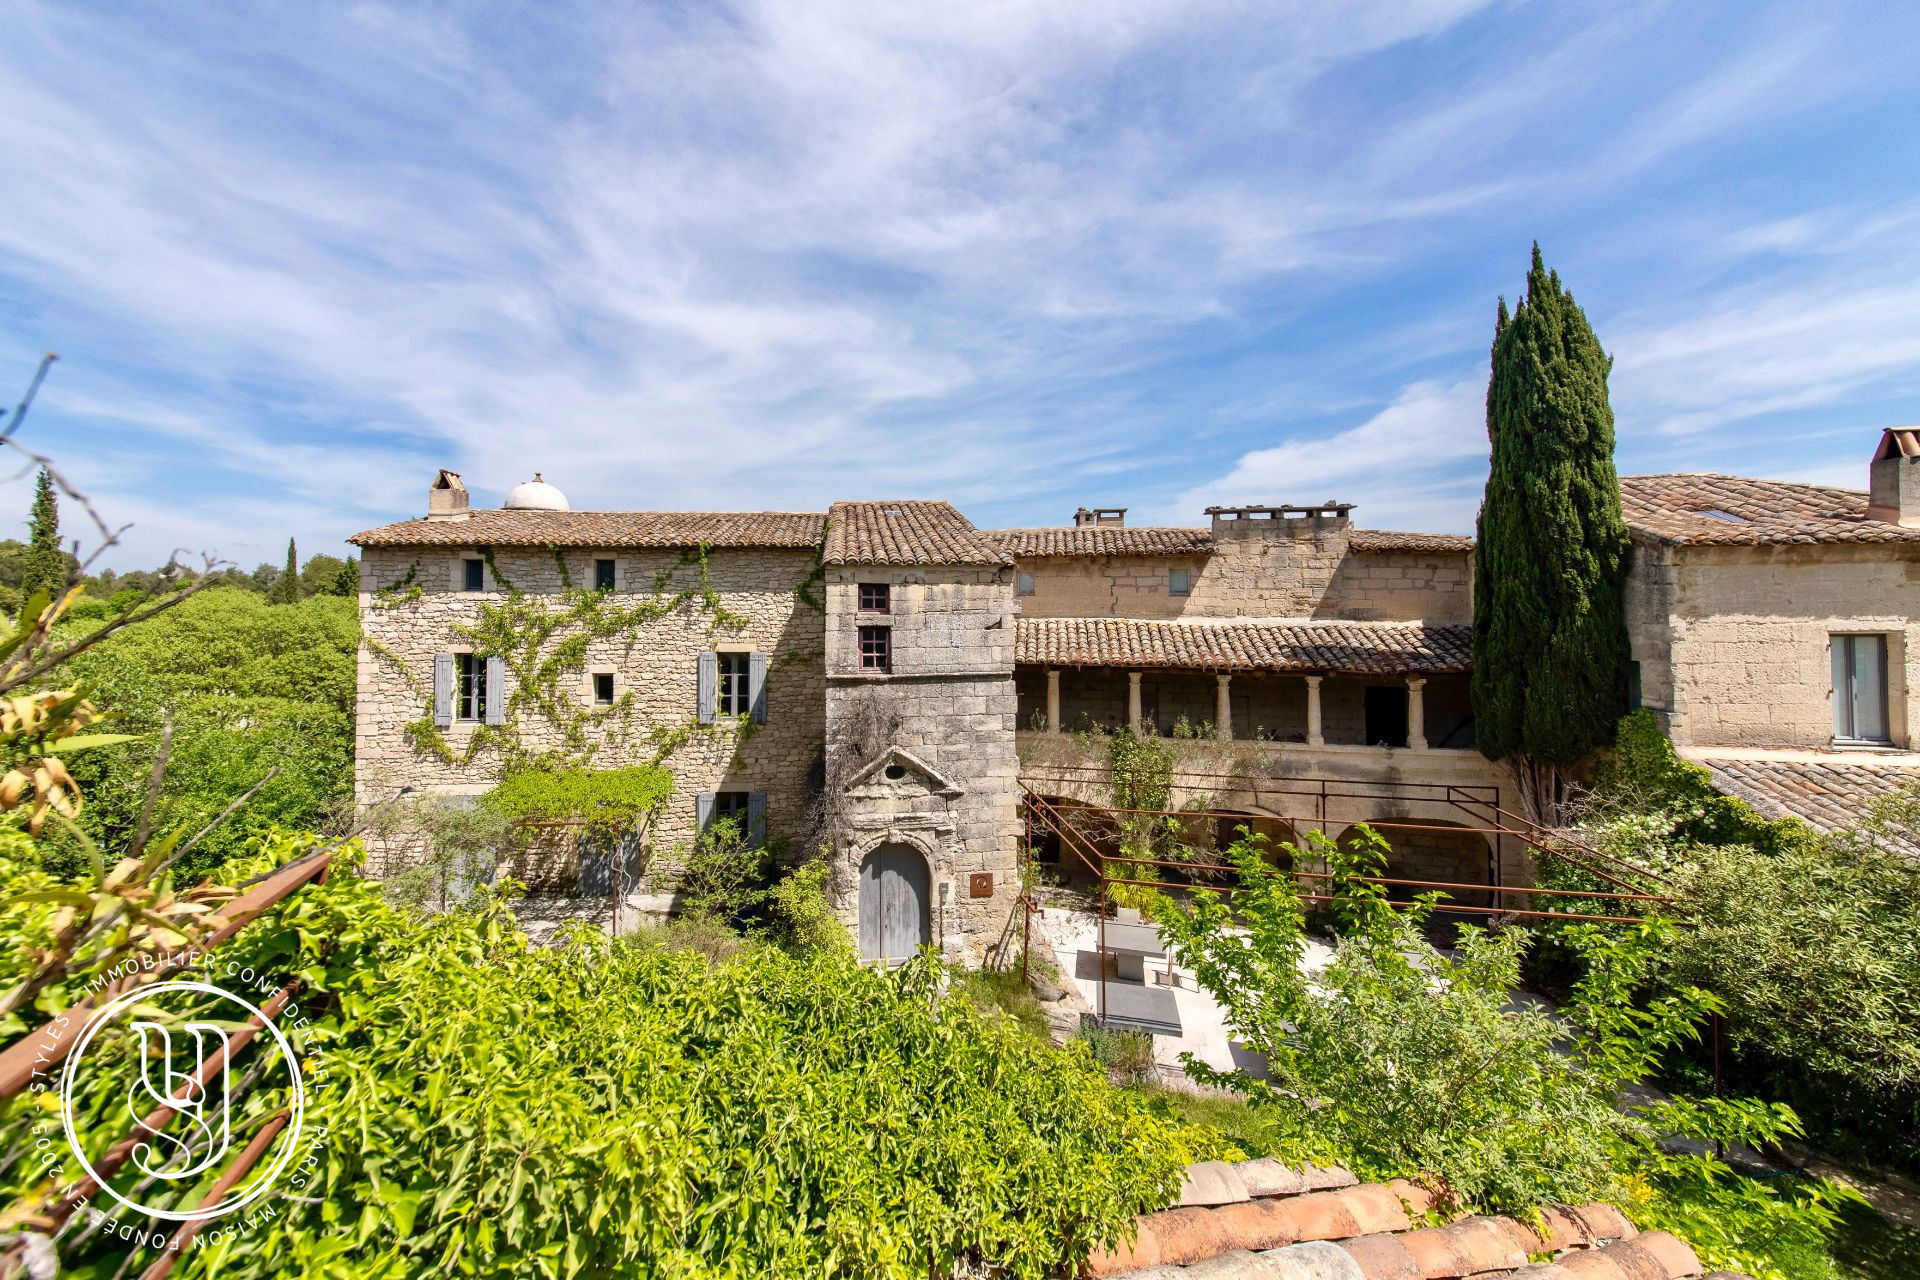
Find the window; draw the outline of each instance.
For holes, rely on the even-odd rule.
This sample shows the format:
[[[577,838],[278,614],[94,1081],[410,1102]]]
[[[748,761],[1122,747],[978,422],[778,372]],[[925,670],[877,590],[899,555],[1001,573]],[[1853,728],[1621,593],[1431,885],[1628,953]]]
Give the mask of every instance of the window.
[[[592,680],[593,701],[595,705],[608,706],[613,703],[615,695],[615,681],[614,674],[610,672],[593,673]]]
[[[486,702],[486,659],[473,653],[455,654],[456,686],[454,692],[454,719],[462,721],[481,721],[484,717]]]
[[[718,712],[724,716],[746,716],[750,709],[750,655],[746,653],[720,653],[718,657]]]
[[[861,613],[890,613],[890,585],[886,583],[860,583],[858,589],[858,608]]]
[[[1185,568],[1175,568],[1168,571],[1168,591],[1170,596],[1181,597],[1190,595],[1190,570]]]
[[[747,830],[750,802],[750,793],[745,791],[723,791],[714,793],[712,820],[730,820],[745,834]]]
[[[479,558],[466,558],[464,562],[463,590],[470,592],[480,592],[485,590],[485,561]]]
[[[887,626],[863,626],[858,629],[858,666],[861,671],[885,673],[891,671],[891,628]]]
[[[1832,640],[1833,721],[1836,741],[1889,743],[1887,671],[1887,644],[1885,635],[1833,635]]]
[[[603,558],[594,560],[594,573],[593,586],[596,591],[610,591],[615,588],[616,560]]]
[[[1032,596],[1035,592],[1035,583],[1034,576],[1028,572],[1016,572],[1016,594],[1020,596]]]

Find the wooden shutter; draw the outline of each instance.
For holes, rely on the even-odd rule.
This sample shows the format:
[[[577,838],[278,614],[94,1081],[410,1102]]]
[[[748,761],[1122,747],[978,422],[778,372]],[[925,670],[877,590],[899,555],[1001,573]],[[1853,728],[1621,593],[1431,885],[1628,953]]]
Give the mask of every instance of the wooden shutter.
[[[767,691],[768,655],[756,652],[749,655],[749,704],[753,722],[764,725],[767,721]]]
[[[433,685],[433,713],[434,723],[437,728],[444,729],[451,726],[453,710],[454,655],[449,652],[435,655]]]
[[[748,792],[747,821],[747,832],[752,847],[763,847],[766,842],[766,793],[758,791]]]
[[[708,652],[698,655],[697,678],[697,722],[702,725],[714,724],[716,717],[718,674],[718,654]]]
[[[484,698],[484,723],[493,726],[504,725],[505,711],[505,690],[506,672],[504,658],[499,655],[486,658]]]
[[[715,792],[701,792],[696,797],[696,830],[705,830],[709,825],[713,816],[715,805]]]

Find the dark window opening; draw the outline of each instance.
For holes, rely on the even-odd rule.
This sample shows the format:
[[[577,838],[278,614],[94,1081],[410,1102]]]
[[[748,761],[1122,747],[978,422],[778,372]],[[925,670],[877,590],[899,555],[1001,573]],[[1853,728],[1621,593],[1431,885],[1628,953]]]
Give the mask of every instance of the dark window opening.
[[[471,592],[483,592],[485,585],[485,563],[483,559],[469,558],[464,561],[464,590]]]
[[[603,672],[592,674],[593,700],[596,705],[607,706],[613,703],[615,695],[615,681],[613,673]]]
[[[1036,586],[1034,576],[1031,572],[1016,572],[1016,594],[1020,596],[1030,596],[1035,594]]]
[[[464,653],[455,655],[456,672],[455,719],[463,721],[478,721],[484,718],[486,699],[486,659],[478,654]]]
[[[1832,664],[1834,736],[1836,740],[1885,744],[1890,741],[1888,702],[1887,644],[1885,635],[1833,635],[1832,640]]]
[[[1627,666],[1627,703],[1630,709],[1640,709],[1643,705],[1642,674],[1641,662],[1630,660]]]
[[[724,791],[714,793],[714,802],[712,816],[713,821],[730,820],[742,834],[746,836],[749,817],[750,793],[745,791]]]
[[[883,771],[886,778],[895,781],[903,779],[907,771],[904,766],[894,763],[886,766]]]
[[[860,671],[884,673],[891,671],[891,628],[886,626],[861,626],[858,631],[858,647],[859,667]]]
[[[744,716],[750,712],[750,655],[746,653],[720,653],[718,657],[718,710],[721,715]]]
[[[1369,686],[1364,689],[1364,731],[1366,744],[1374,746],[1406,747],[1408,743],[1409,725],[1408,690],[1402,686]]]
[[[890,583],[860,583],[858,589],[859,611],[865,613],[890,613]]]
[[[594,590],[599,591],[611,591],[615,588],[616,562],[612,559],[595,559],[594,564]]]

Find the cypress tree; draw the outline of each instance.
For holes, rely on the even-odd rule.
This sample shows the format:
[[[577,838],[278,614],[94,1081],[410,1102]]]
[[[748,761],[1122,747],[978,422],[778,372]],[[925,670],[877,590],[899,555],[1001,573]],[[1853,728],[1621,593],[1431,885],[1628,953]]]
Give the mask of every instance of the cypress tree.
[[[1504,299],[1499,303],[1487,401],[1491,468],[1476,531],[1472,692],[1477,746],[1491,760],[1514,757],[1535,818],[1552,820],[1566,769],[1611,739],[1624,707],[1629,647],[1621,605],[1629,545],[1613,458],[1614,431],[1606,384],[1612,361],[1556,273],[1547,272],[1536,242],[1525,297],[1509,316]]]
[[[22,589],[23,596],[29,598],[37,591],[45,591],[51,599],[57,597],[67,588],[71,562],[60,543],[58,502],[50,472],[43,467],[38,475],[35,495],[29,518],[30,540],[25,562]]]
[[[289,538],[285,567],[276,579],[269,593],[269,604],[298,603],[301,591],[295,539]]]

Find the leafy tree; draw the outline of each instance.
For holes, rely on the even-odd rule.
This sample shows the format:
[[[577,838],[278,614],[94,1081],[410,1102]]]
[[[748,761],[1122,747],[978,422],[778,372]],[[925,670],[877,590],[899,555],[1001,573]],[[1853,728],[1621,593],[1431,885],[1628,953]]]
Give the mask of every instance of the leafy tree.
[[[30,540],[25,560],[22,587],[23,599],[43,590],[51,597],[65,591],[72,568],[72,559],[60,543],[58,503],[50,473],[43,467],[38,474],[35,495],[29,518]]]
[[[301,585],[295,540],[290,537],[284,567],[275,579],[268,598],[272,604],[295,604],[301,599]]]
[[[336,590],[346,563],[339,557],[322,553],[313,556],[307,560],[299,575],[301,596],[306,597],[323,594],[336,595],[346,594]]]
[[[262,562],[247,576],[249,588],[262,595],[271,598],[274,587],[281,575],[281,569],[268,563]]]
[[[1559,769],[1582,760],[1608,741],[1623,710],[1628,646],[1620,602],[1629,546],[1613,459],[1614,431],[1606,384],[1612,362],[1556,273],[1549,273],[1535,244],[1525,297],[1510,315],[1501,299],[1486,404],[1492,461],[1476,541],[1472,688],[1478,746],[1489,759],[1517,758],[1539,815],[1550,818],[1561,797]]]
[[[357,598],[359,593],[360,567],[357,558],[350,556],[341,563],[332,582],[321,592],[348,598]]]

